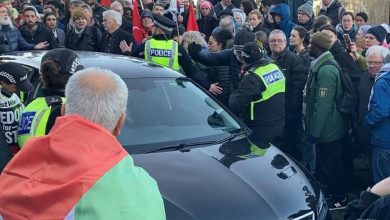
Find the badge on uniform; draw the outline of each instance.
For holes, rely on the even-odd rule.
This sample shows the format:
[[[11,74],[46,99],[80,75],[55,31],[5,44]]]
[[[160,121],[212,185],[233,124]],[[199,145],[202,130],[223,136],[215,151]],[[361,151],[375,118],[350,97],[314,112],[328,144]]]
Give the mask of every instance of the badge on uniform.
[[[319,96],[322,97],[327,97],[328,92],[328,88],[319,88]]]

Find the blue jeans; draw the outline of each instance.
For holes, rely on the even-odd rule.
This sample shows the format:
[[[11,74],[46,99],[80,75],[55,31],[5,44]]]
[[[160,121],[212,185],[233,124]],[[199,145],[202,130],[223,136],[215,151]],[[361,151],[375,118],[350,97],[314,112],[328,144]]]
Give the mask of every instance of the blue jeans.
[[[374,179],[375,183],[377,183],[382,180],[390,176],[390,149],[382,148],[376,147],[378,146],[373,146],[372,158],[373,172]]]

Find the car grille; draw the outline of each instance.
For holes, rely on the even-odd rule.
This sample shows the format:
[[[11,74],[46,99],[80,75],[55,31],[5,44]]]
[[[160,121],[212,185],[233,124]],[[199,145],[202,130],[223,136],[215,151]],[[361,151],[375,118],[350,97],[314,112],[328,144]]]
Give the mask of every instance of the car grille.
[[[315,220],[315,215],[313,211],[311,211],[307,213],[293,219],[290,220]]]

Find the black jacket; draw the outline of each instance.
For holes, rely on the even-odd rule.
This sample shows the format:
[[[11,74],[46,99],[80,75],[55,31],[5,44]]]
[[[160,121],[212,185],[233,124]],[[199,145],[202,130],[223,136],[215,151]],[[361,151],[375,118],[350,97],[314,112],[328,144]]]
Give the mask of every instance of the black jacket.
[[[58,47],[58,43],[54,36],[54,34],[47,28],[40,23],[36,24],[38,25],[37,30],[33,32],[31,32],[27,29],[26,25],[21,26],[19,29],[20,32],[23,37],[28,43],[36,45],[37,44],[46,41],[50,44],[48,49],[53,49]]]
[[[307,78],[309,71],[310,66],[304,66],[303,62],[299,56],[292,52],[286,47],[282,53],[276,57],[275,63],[280,67],[286,78],[286,106],[287,119],[289,115],[293,116],[300,115],[302,112],[303,95],[303,91]]]
[[[102,35],[101,31],[97,28],[93,26],[91,27],[86,27],[80,36],[76,34],[75,29],[73,29],[66,34],[65,45],[65,47],[73,50],[88,51],[99,51],[99,48],[102,37]]]
[[[334,57],[334,58],[339,64],[341,68],[347,72],[356,86],[358,85],[362,72],[361,70],[356,63],[352,58],[347,52],[346,50],[338,40],[337,39],[330,50],[330,51]]]
[[[107,32],[103,34],[103,37],[101,43],[100,51],[102,52],[116,54],[123,54],[119,46],[120,42],[123,40],[125,40],[127,44],[132,43],[130,42],[134,43],[134,39],[132,34],[125,31],[119,28],[116,31],[111,34],[107,33]]]
[[[337,24],[341,23],[341,17],[345,10],[342,5],[338,0],[334,0],[334,1],[330,6],[326,8],[326,7],[321,8],[319,15],[324,15],[328,17],[332,20],[332,26],[336,27],[337,25]]]
[[[219,24],[218,20],[214,17],[212,15],[210,11],[211,17],[210,15],[206,17],[202,16],[201,17],[201,18],[197,20],[197,23],[199,28],[199,32],[204,34],[206,35],[205,39],[207,42],[212,32]]]
[[[0,129],[0,174],[4,168],[8,163],[11,159],[12,158],[12,154],[8,145],[6,142],[3,132],[3,127],[1,124]]]
[[[360,198],[353,201],[349,203],[346,209],[345,220],[367,219],[371,219],[384,220],[390,219],[390,195],[388,195],[381,197],[368,191],[364,191],[360,194]]]
[[[270,30],[265,27],[261,24],[259,24],[259,25],[254,28],[253,28],[252,32],[255,33],[259,31],[262,31],[266,33],[268,37],[270,33]]]
[[[204,88],[207,90],[209,89],[211,85],[207,79],[206,76],[202,75],[196,65],[193,65],[192,60],[183,46],[179,45],[178,48],[178,61],[180,66],[183,70],[186,76],[187,76],[199,84]],[[144,43],[133,50],[131,54],[133,56],[145,59],[145,52],[144,54],[145,47],[145,43]],[[153,36],[153,39],[160,40],[166,40],[165,36],[161,34],[162,35],[159,35]]]
[[[103,21],[103,12],[107,10],[99,4],[94,4],[96,5],[91,6],[93,11],[93,17],[98,20],[98,21],[101,25]]]
[[[127,18],[123,16],[122,17],[122,25],[119,27],[123,30],[129,33],[132,33],[133,25],[131,21]]]
[[[269,61],[264,60],[261,64],[260,62],[253,68],[253,72],[249,72],[243,77],[237,89],[233,91],[230,97],[229,104],[231,111],[244,119],[244,123],[254,131],[256,135],[267,141],[270,141],[277,137],[281,136],[284,128],[285,114],[285,94],[280,92],[267,100],[257,104],[254,109],[254,120],[251,120],[251,108],[250,103],[260,99],[262,94],[266,89],[265,85],[258,75],[254,73],[256,69],[269,64]]]

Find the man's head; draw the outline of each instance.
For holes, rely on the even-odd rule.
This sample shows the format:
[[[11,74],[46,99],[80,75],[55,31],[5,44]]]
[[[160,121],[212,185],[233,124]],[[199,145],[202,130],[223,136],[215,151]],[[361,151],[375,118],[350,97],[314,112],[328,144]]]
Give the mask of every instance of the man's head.
[[[30,91],[34,88],[30,81],[29,81],[27,72],[21,64],[10,62],[6,62],[8,63],[1,64],[0,67],[0,83],[1,87],[7,91],[9,93],[16,93],[19,91],[26,92],[26,93]]]
[[[102,23],[104,28],[108,33],[112,33],[116,31],[122,24],[122,16],[117,12],[113,10],[108,10],[103,12],[103,23]]]
[[[200,4],[200,8],[202,16],[207,17],[210,13],[213,7],[211,3],[208,1],[204,1]]]
[[[336,1],[334,0],[322,0],[322,4],[327,7],[329,7],[333,1]]]
[[[338,39],[337,36],[337,32],[335,28],[331,25],[325,25],[323,26],[318,30],[324,33],[328,34],[332,42],[332,46]]]
[[[233,19],[234,14],[233,14],[232,10],[231,10],[227,8],[223,10],[219,13],[220,19],[228,18]]]
[[[368,15],[364,12],[358,12],[355,16],[355,23],[358,27],[362,27],[361,26],[366,24],[368,21]]]
[[[387,32],[383,26],[379,25],[378,26],[374,26],[368,29],[366,36],[366,47],[368,48],[377,45],[382,45],[382,44],[386,37],[387,33]]]
[[[277,29],[273,31],[272,31],[269,36],[269,44],[272,54],[279,54],[286,48],[287,44],[286,36],[283,31]]]
[[[42,79],[45,86],[48,87],[63,89],[69,77],[77,71],[83,69],[83,67],[80,63],[80,60],[77,54],[73,51],[69,49],[63,48],[57,48],[49,51],[42,57],[40,70]]]
[[[9,25],[11,22],[12,24],[11,20],[8,15],[8,11],[6,7],[4,5],[0,4],[0,25]]]
[[[327,51],[329,51],[332,46],[332,42],[330,36],[327,34],[323,32],[317,32],[315,33],[314,33],[311,39],[309,49],[309,55],[315,58],[318,58],[319,56]]]
[[[376,45],[378,46],[373,46],[368,49],[366,54],[366,58],[368,65],[368,71],[370,75],[375,76],[383,66],[384,64],[384,58],[388,56],[390,53],[389,49]]]
[[[163,4],[159,3],[155,3],[157,4],[154,4],[152,13],[154,14],[158,14],[163,16],[164,14],[165,9]]]
[[[305,24],[310,20],[313,15],[313,6],[311,1],[307,1],[305,4],[301,5],[298,9],[298,22],[301,24]]]
[[[124,12],[123,9],[122,4],[117,1],[115,1],[111,4],[110,8],[115,11],[117,11],[122,17]]]
[[[79,30],[80,30],[84,29],[87,25],[88,24],[87,17],[84,11],[84,9],[80,8],[78,8],[72,12],[72,20],[74,21],[75,27]]]
[[[233,19],[230,18],[230,17],[226,17],[222,19],[221,19],[219,23],[220,29],[223,30],[227,31],[233,34],[234,36],[234,23]]]
[[[153,21],[153,15],[150,10],[145,9],[142,13],[141,15],[141,19],[142,25],[144,28],[148,29],[148,30],[152,28],[154,24]]]
[[[122,79],[116,74],[109,70],[105,70],[94,68],[88,68],[74,74],[69,80],[65,89],[65,95],[67,99],[65,103],[65,115],[69,115],[76,114],[81,116],[88,120],[97,124],[103,127],[116,136],[119,135],[121,127],[123,126],[126,113],[128,94],[128,88]]]
[[[25,22],[26,25],[31,28],[35,26],[39,20],[38,13],[35,8],[30,6],[31,7],[26,7],[23,11],[23,18]]]
[[[244,63],[244,61],[242,55],[242,50],[245,44],[249,42],[254,42],[255,38],[254,34],[250,31],[245,28],[243,28],[235,35],[234,40],[233,50],[234,54],[236,57],[236,59],[242,63]]]

